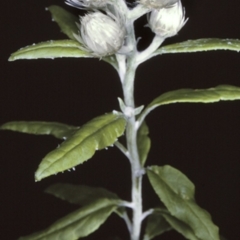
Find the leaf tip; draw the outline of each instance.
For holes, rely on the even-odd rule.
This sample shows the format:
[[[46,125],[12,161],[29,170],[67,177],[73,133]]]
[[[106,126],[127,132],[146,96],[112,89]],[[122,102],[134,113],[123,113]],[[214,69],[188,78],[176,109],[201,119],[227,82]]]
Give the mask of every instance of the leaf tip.
[[[51,13],[51,11],[54,7],[58,7],[54,5],[52,5],[50,6],[45,8],[46,11],[50,11]]]
[[[35,173],[35,182],[40,182],[45,176],[44,177],[41,171],[40,173],[38,169]]]
[[[8,59],[9,62],[11,62],[15,60],[14,56],[12,55],[10,55],[10,57]]]

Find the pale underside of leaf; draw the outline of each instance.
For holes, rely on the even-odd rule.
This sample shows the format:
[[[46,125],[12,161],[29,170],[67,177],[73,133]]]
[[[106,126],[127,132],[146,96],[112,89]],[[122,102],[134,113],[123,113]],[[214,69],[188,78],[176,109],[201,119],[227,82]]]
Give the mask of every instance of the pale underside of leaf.
[[[81,45],[76,41],[72,40],[51,40],[49,41],[43,42],[24,47],[15,52],[10,55],[9,61],[13,61],[23,59],[40,59],[42,58],[47,59],[62,58],[66,57],[71,58],[75,58],[92,57],[89,53],[81,49]]]
[[[240,52],[240,40],[236,39],[228,39],[208,38],[204,38],[202,39],[193,40],[189,40],[182,42],[173,44],[161,47],[152,54],[152,56],[153,56],[172,53],[183,53],[200,52],[204,51],[221,50],[227,50]]]
[[[56,197],[74,204],[82,205],[86,205],[96,200],[97,199],[106,198],[108,199],[119,200],[118,196],[116,194],[109,191],[103,188],[91,187],[83,185],[77,185],[69,184],[59,183],[51,186],[46,189],[45,192],[55,196]]]
[[[126,121],[122,115],[121,115],[111,113],[95,118],[83,126],[57,148],[48,154],[46,156],[39,165],[38,169],[35,174],[36,181],[40,180],[51,175],[70,169],[80,164],[89,159],[93,156],[96,151],[113,145],[117,138],[121,136],[125,132]]]
[[[77,17],[71,13],[60,7],[55,5],[53,5],[47,8],[47,10],[49,10],[52,16],[52,20],[56,22],[60,28],[63,33],[67,35],[70,39],[75,40],[76,40],[73,34],[78,34],[79,29],[78,28],[76,23],[79,21],[78,17]]]
[[[165,93],[156,98],[146,107],[142,113],[139,118],[140,120],[138,121],[141,121],[146,117],[148,113],[155,109],[157,107],[164,105],[178,103],[212,103],[222,101],[228,101],[239,100],[240,98],[240,87],[233,86],[229,85],[220,85],[218,86],[213,88],[205,89],[183,89],[175,90],[168,92]]]
[[[219,240],[219,235],[217,226],[213,224],[210,214],[206,211],[197,205],[194,200],[194,186],[188,178],[178,170],[173,168],[169,166],[160,167],[156,166],[151,166],[147,170],[148,177],[153,188],[161,200],[165,205],[171,214],[173,216],[187,225],[192,229],[196,237],[202,240]]]
[[[0,128],[2,130],[8,130],[15,131],[23,133],[39,135],[52,135],[57,138],[62,139],[66,139],[70,136],[76,131],[78,130],[78,127],[68,125],[56,122],[49,122],[29,121],[12,121],[14,122],[10,122],[3,124]]]
[[[113,211],[117,208],[119,203],[115,201],[106,199],[100,199],[92,203],[79,209],[60,219],[45,230],[33,234],[25,237],[22,237],[18,240],[76,240],[87,236],[98,229],[107,219]]]

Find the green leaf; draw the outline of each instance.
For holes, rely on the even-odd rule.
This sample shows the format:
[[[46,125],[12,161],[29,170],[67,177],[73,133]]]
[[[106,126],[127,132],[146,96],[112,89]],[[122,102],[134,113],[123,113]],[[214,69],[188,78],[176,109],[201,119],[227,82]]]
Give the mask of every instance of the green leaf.
[[[159,213],[161,212],[163,217],[166,219],[166,220],[172,227],[173,228],[181,234],[187,239],[194,240],[200,240],[194,233],[190,226],[189,226],[183,222],[172,216],[170,215],[172,214],[165,212],[167,211],[162,212],[162,209],[159,209]],[[221,236],[220,235],[220,240],[224,240],[225,239]],[[155,209],[155,211],[158,211],[158,209]]]
[[[0,130],[8,130],[37,135],[52,135],[57,138],[61,139],[65,139],[72,135],[79,128],[77,127],[68,125],[60,123],[55,122],[51,122],[25,121],[13,121],[15,122],[10,122],[3,124],[0,128]]]
[[[158,196],[165,205],[171,214],[173,216],[185,223],[186,225],[190,226],[196,236],[197,237],[202,240],[219,240],[218,227],[213,224],[210,214],[206,211],[198,206],[195,202],[194,197],[195,188],[192,182],[182,173],[180,171],[169,166],[160,167],[156,166],[152,166],[147,169],[147,174],[151,184]]]
[[[240,98],[240,87],[237,87],[229,85],[220,85],[214,88],[204,89],[181,89],[168,92],[165,93],[154,99],[144,110],[140,116],[139,119],[144,119],[148,113],[157,107],[163,105],[171,104],[176,103],[212,103],[220,101],[226,101],[239,100]]]
[[[62,218],[57,221],[45,230],[33,234],[25,237],[22,237],[18,240],[76,240],[87,236],[97,230],[107,219],[113,211],[117,208],[119,203],[115,201],[107,199],[101,199],[94,202],[77,210]]]
[[[204,39],[190,40],[179,43],[172,44],[165,46],[161,47],[153,53],[152,57],[153,56],[172,53],[183,53],[200,52],[204,51],[221,50],[228,50],[240,52],[240,40],[236,39],[230,39],[206,38],[202,38]]]
[[[46,189],[45,192],[54,195],[54,196],[73,204],[83,205],[83,206],[102,198],[113,200],[120,200],[118,196],[116,194],[109,191],[103,188],[89,187],[90,186],[67,184],[59,183],[51,186]],[[121,217],[122,217],[124,213],[126,213],[125,207],[121,207],[115,210],[115,212]]]
[[[66,57],[71,58],[69,57],[75,58],[92,57],[89,53],[81,49],[81,45],[76,41],[72,40],[51,40],[49,41],[40,43],[31,45],[32,46],[27,46],[15,52],[10,56],[9,61],[13,61],[23,59],[38,59],[43,58],[48,59],[61,58]]]
[[[51,186],[46,189],[45,192],[55,196],[56,197],[74,204],[85,205],[89,204],[97,199],[105,198],[107,199],[120,200],[116,194],[109,191],[103,188],[99,188],[91,187],[83,185],[79,185],[67,184],[59,183]]]
[[[93,119],[84,125],[74,134],[59,146],[58,148],[47,154],[40,164],[35,174],[36,181],[40,180],[51,175],[67,170],[76,166],[91,158],[94,154],[96,150],[100,150],[109,146],[112,146],[117,139],[119,137],[123,134],[126,126],[126,121],[122,115],[111,113],[98,117]]]
[[[159,211],[154,211],[148,218],[147,220],[147,224],[144,237],[143,240],[150,240],[157,236],[162,234],[167,231],[171,230],[172,228]]]
[[[214,88],[204,89],[181,89],[173,91],[168,92],[163,94],[151,102],[149,106],[164,105],[174,103],[183,103],[181,102],[187,103],[185,102],[192,103],[211,103],[221,101],[226,101],[239,100],[240,98],[240,87],[233,86],[229,85],[220,85]]]
[[[186,239],[193,240],[202,240],[196,236],[194,232],[189,225],[188,225],[182,221],[181,221],[174,217],[169,214],[164,213],[163,216],[165,219],[171,226],[174,229],[184,236]]]
[[[73,34],[78,34],[78,28],[76,24],[79,20],[78,17],[67,11],[61,7],[54,5],[51,6],[46,9],[49,10],[52,16],[53,21],[55,21],[58,25],[63,33],[67,35],[70,39],[75,40],[76,40]]]
[[[151,143],[151,141],[148,135],[149,133],[149,129],[146,123],[147,122],[143,122],[141,126],[138,131],[137,140],[139,155],[142,166],[144,166],[145,163],[150,149]]]

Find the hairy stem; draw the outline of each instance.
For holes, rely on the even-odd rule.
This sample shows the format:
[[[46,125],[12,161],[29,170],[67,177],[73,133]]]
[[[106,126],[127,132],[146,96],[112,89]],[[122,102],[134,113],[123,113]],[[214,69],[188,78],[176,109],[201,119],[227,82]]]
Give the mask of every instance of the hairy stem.
[[[137,132],[135,115],[134,114],[131,116],[127,116],[128,121],[126,131],[126,139],[128,152],[128,156],[130,161],[131,168],[132,182],[132,190],[131,194],[133,207],[132,226],[131,233],[130,231],[131,240],[139,240],[140,238],[142,218],[142,180],[141,169],[142,169],[139,158],[137,144]],[[134,82],[136,67],[135,61],[135,57],[132,56],[127,59],[126,66],[126,73],[124,77],[123,86],[124,100],[127,107],[135,108],[134,99]]]
[[[124,151],[129,160],[131,168],[131,178],[132,182],[131,195],[132,212],[132,216],[131,229],[129,226],[130,240],[140,240],[141,230],[141,226],[143,218],[142,205],[142,168],[139,157],[137,143],[137,132],[136,121],[134,111],[135,107],[134,98],[134,85],[135,75],[138,64],[137,60],[138,54],[136,43],[133,21],[131,18],[126,21],[126,25],[128,36],[126,40],[126,44],[127,48],[131,50],[128,55],[122,56],[117,54],[118,67],[118,71],[122,86],[124,98],[124,103],[128,110],[131,110],[128,112],[124,112],[127,120],[126,135],[126,145],[127,150]],[[123,151],[123,148],[119,145],[120,150]]]

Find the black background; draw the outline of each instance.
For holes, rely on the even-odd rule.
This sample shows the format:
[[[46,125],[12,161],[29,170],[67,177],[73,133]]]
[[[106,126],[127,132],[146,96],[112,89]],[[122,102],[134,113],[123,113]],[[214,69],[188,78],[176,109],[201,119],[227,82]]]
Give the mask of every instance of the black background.
[[[76,125],[81,125],[98,115],[118,109],[117,97],[122,96],[121,89],[117,74],[111,66],[102,61],[90,59],[70,59],[40,60],[7,62],[9,55],[21,47],[42,41],[66,38],[52,21],[49,12],[45,12],[45,7],[54,4],[65,6],[68,10],[75,11],[59,0],[25,0],[23,1],[3,1],[1,8],[1,45],[0,124],[14,120],[31,120],[56,121]],[[161,165],[169,164],[183,171],[196,185],[196,201],[211,213],[213,220],[220,228],[221,234],[230,240],[240,239],[239,226],[239,201],[240,115],[240,101],[211,104],[180,104],[165,106],[151,113],[147,118],[152,144],[148,165],[155,164]],[[57,219],[76,209],[76,207],[44,193],[44,189],[53,183],[60,182],[78,183],[104,187],[117,193],[122,198],[129,200],[130,194],[129,164],[116,148],[98,152],[93,159],[76,168],[75,172],[60,174],[48,178],[38,183],[34,183],[34,172],[42,158],[59,144],[59,141],[50,136],[35,136],[5,131],[0,133],[0,230],[0,239],[11,240],[45,228]],[[137,72],[136,81],[136,104],[140,105],[148,103],[163,92],[180,88],[207,88],[222,84],[240,85],[239,72],[240,53],[226,51],[210,52],[159,56],[141,65]],[[213,37],[224,38],[240,38],[240,5],[238,0],[225,1],[221,0],[186,0],[183,1],[189,21],[176,37],[167,40],[164,44],[193,39]],[[91,235],[88,239],[112,239],[117,235],[124,239],[128,239],[124,222],[113,215],[99,231]],[[144,208],[157,205],[159,201],[146,181],[144,181]],[[144,37],[140,42],[140,48],[144,48],[149,41],[151,34],[148,28],[143,28],[144,18],[137,22],[137,35]],[[179,234],[171,232],[164,235],[158,239],[183,240]]]

